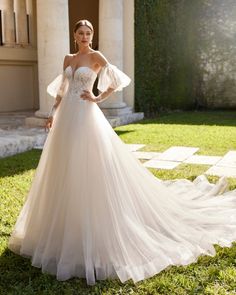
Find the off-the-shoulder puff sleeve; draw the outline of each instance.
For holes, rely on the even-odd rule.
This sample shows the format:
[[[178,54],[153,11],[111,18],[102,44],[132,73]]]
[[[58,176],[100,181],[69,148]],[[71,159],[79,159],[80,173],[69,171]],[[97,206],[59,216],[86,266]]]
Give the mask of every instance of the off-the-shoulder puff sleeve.
[[[47,86],[47,93],[51,95],[53,97],[59,96],[62,97],[64,96],[68,88],[68,80],[65,75],[64,73],[59,75]]]
[[[107,63],[101,70],[99,74],[97,87],[99,91],[103,92],[107,90],[109,88],[113,88],[115,92],[116,91],[120,91],[125,87],[131,82],[131,79],[124,73],[115,66],[109,63]]]

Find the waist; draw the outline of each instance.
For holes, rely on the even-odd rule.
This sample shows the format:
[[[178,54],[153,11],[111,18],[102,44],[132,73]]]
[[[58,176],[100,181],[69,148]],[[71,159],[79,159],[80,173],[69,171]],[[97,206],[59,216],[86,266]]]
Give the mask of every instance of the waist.
[[[66,99],[74,99],[84,101],[81,97],[82,91],[80,90],[68,90],[65,96],[63,97]]]

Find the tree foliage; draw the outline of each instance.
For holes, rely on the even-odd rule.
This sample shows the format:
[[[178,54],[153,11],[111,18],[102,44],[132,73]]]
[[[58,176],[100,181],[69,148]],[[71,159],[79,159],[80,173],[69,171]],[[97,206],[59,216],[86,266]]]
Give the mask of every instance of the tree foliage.
[[[229,107],[236,106],[236,102],[234,98],[236,73],[236,12],[236,1],[232,0],[223,1],[218,0],[135,0],[135,69],[136,109],[144,111],[146,115],[152,115],[162,109],[192,109],[202,107]]]

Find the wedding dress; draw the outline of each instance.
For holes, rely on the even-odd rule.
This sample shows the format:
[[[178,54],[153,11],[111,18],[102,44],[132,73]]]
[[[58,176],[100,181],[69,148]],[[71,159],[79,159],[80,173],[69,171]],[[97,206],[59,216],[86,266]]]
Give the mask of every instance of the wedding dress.
[[[135,158],[111,127],[97,104],[80,98],[82,90],[91,90],[97,75],[90,67],[80,67],[73,71],[69,65],[65,70],[63,75],[50,84],[47,91],[55,96],[55,92],[63,91],[63,97],[54,119],[53,125],[48,135],[34,178],[29,194],[21,212],[9,241],[9,248],[16,253],[31,258],[32,265],[41,268],[43,272],[55,274],[58,280],[66,280],[73,277],[86,278],[87,284],[92,285],[98,280],[109,278],[119,278],[122,282],[131,279],[136,282],[152,276],[170,265],[185,265],[195,261],[202,254],[215,255],[214,243],[229,247],[236,238],[236,191],[225,192],[226,185],[222,178],[217,185],[210,184],[202,175],[192,182],[186,180],[172,181],[162,181],[158,179]],[[108,64],[100,71],[98,87],[102,92],[110,86],[119,91],[129,83],[129,78],[113,65]]]

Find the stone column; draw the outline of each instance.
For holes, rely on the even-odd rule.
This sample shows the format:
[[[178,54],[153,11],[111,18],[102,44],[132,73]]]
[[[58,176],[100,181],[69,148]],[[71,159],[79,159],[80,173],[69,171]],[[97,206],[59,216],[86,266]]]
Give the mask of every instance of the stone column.
[[[134,36],[134,0],[123,0],[124,6],[124,23],[123,27],[124,41],[124,64],[123,68],[125,73],[132,79],[131,83],[128,87],[124,88],[123,94],[124,96],[124,100],[127,104],[129,106],[133,108],[134,108],[134,94],[135,96],[134,89],[134,71],[135,67],[134,58],[135,54],[134,49],[134,41],[135,43]]]
[[[68,0],[41,0],[37,2],[37,33],[38,55],[39,92],[40,109],[34,115],[41,117],[46,117],[51,107],[55,99],[49,96],[46,91],[47,85],[58,75],[62,73],[64,56],[69,53],[69,31],[68,8]]]
[[[17,44],[24,45],[28,44],[28,39],[27,22],[26,3],[26,1],[24,0],[15,0],[14,2],[15,12],[16,30],[16,34]]]
[[[5,46],[11,46],[15,44],[15,37],[14,18],[14,5],[13,0],[0,0],[0,7],[2,11],[3,23],[3,42]]]
[[[35,47],[37,46],[36,35],[37,37],[36,20],[36,1],[34,0],[26,0],[26,9],[29,20],[29,41],[31,46]]]
[[[122,70],[123,68],[123,0],[100,0],[99,3],[99,49],[104,55],[108,60],[111,63],[115,65]],[[109,98],[105,101],[98,105],[103,109],[112,109],[123,108],[127,105],[123,101],[123,97],[122,92],[116,92]],[[107,116],[109,114],[106,112]]]

